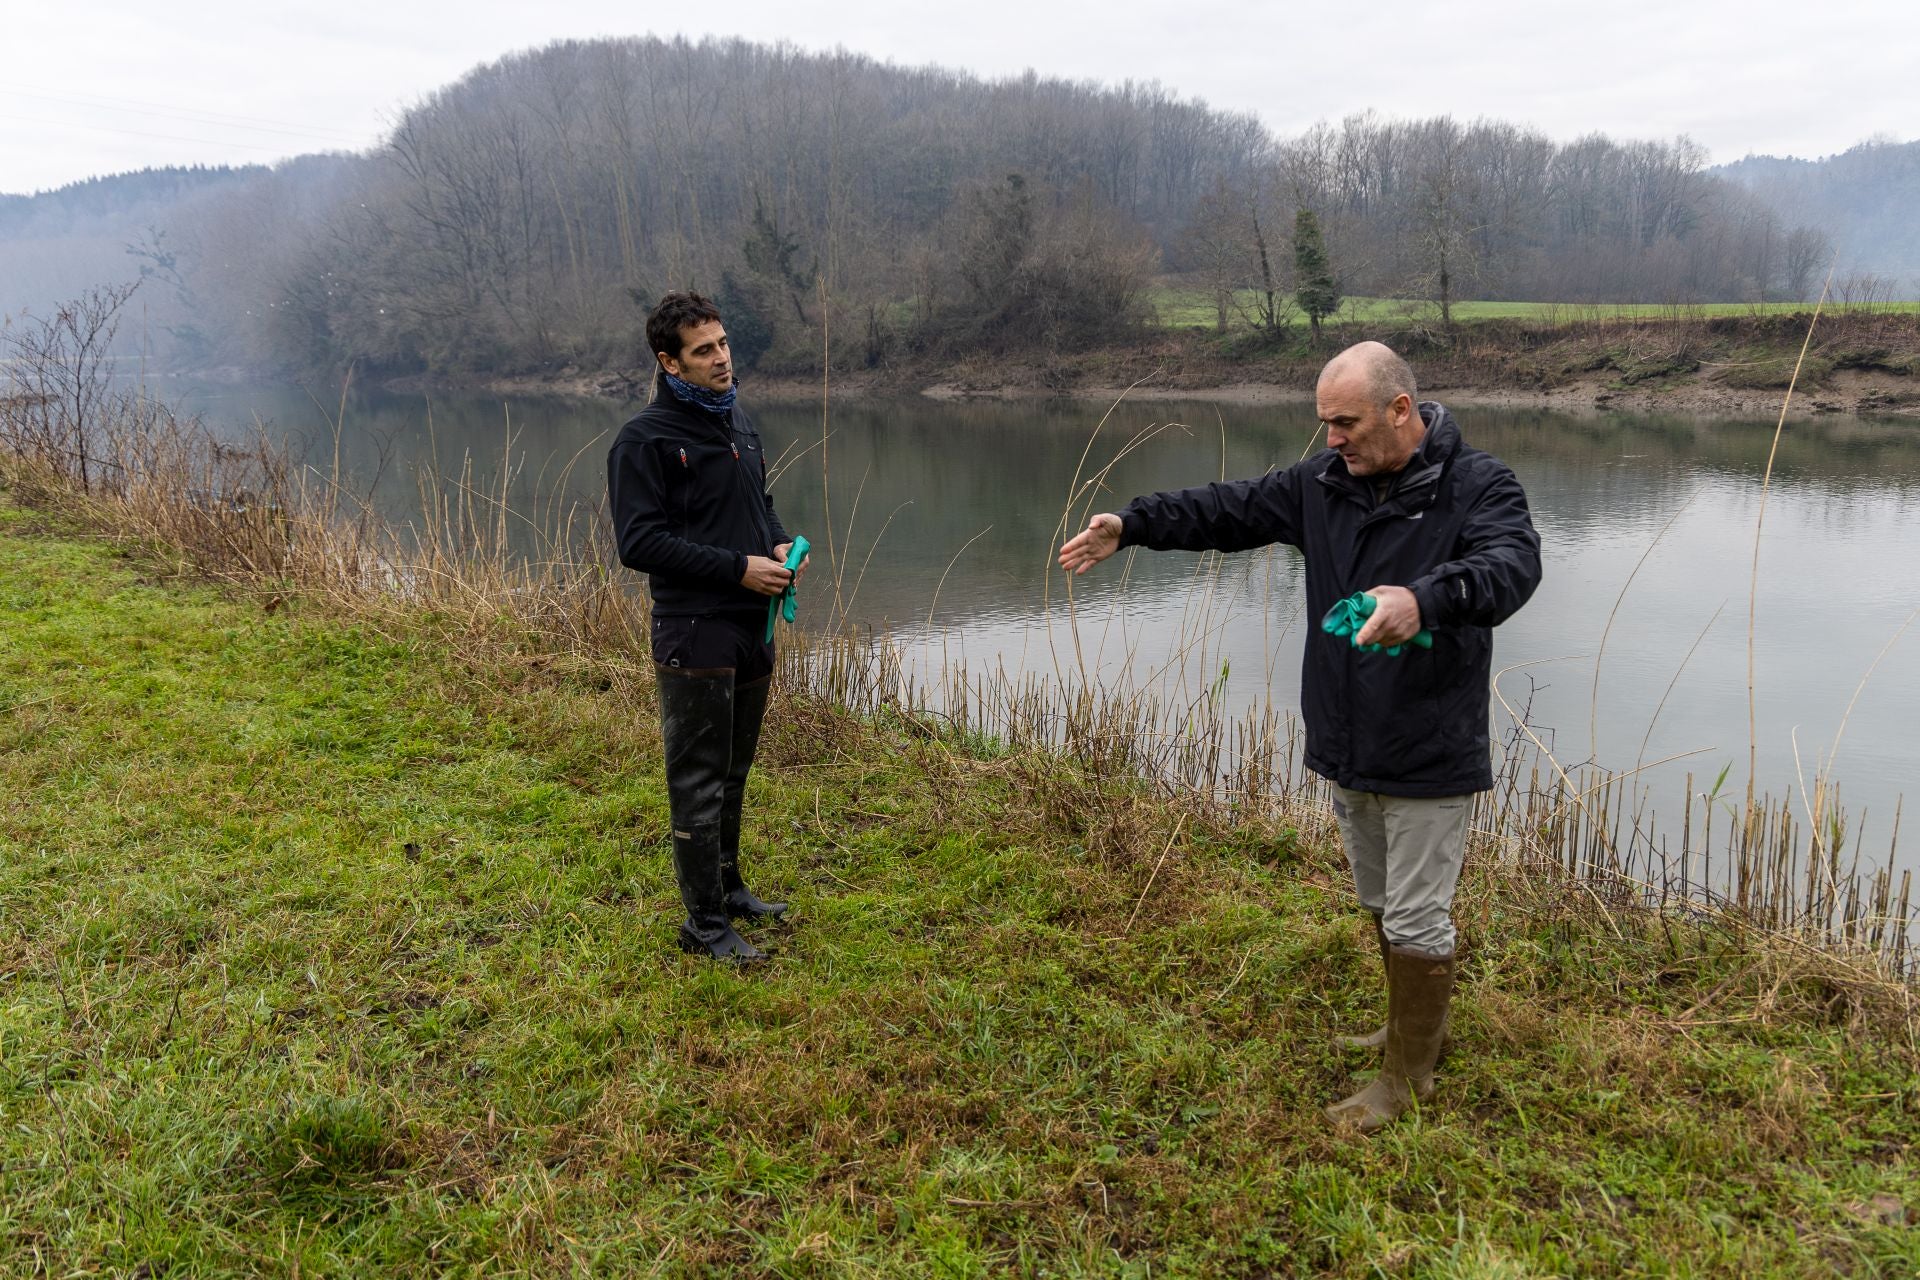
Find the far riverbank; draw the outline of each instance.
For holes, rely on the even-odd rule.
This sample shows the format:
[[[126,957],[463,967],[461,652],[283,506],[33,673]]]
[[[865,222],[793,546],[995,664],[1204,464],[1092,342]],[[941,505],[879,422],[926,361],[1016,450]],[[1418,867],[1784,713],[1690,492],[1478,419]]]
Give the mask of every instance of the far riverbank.
[[[792,365],[758,368],[742,379],[765,401],[890,398],[918,395],[940,400],[1171,399],[1259,405],[1310,400],[1319,369],[1330,352],[1365,338],[1386,341],[1413,361],[1424,393],[1455,403],[1550,408],[1565,412],[1609,410],[1772,417],[1793,383],[1790,417],[1850,414],[1920,418],[1920,315],[1857,313],[1821,316],[1808,343],[1811,315],[1765,315],[1687,319],[1644,318],[1551,324],[1485,320],[1444,330],[1361,324],[1330,326],[1313,347],[1301,331],[1267,335],[1194,329],[1150,332],[1127,344],[1082,351],[945,360],[919,355],[829,373]],[[394,380],[395,389],[477,385],[502,394],[567,394],[624,399],[644,396],[645,368],[596,370],[567,366],[551,370],[450,379],[424,375]]]

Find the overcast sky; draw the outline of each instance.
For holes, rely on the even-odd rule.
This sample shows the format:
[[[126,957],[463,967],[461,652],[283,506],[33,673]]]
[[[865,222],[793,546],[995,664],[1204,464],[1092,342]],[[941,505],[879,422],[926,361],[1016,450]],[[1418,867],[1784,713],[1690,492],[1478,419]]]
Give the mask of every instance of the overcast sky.
[[[1876,135],[1920,139],[1920,5],[1907,0],[1825,0],[1821,3],[1618,0],[1608,6],[1477,0],[1302,5],[1243,0],[1108,0],[1100,5],[981,0],[952,8],[863,0],[746,0],[702,6],[571,0],[550,10],[526,0],[284,0],[190,0],[173,6],[106,0],[0,0],[0,39],[7,75],[0,83],[0,192],[45,190],[92,175],[170,164],[266,162],[308,150],[369,148],[404,107],[478,63],[558,38],[618,35],[717,34],[853,51],[906,65],[932,62],[993,78],[1032,70],[1069,79],[1152,80],[1221,108],[1253,111],[1280,135],[1369,107],[1390,115],[1490,116],[1535,125],[1559,140],[1596,130],[1618,137],[1694,137],[1720,162],[1754,152],[1819,157]]]

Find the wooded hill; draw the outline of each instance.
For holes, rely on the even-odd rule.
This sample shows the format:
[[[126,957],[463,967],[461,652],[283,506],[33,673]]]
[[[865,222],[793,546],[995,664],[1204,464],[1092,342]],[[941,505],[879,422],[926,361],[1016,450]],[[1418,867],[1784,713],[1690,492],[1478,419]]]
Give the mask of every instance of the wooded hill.
[[[1841,268],[1836,275],[1836,291],[1863,301],[1888,297],[1913,297],[1920,288],[1920,155],[1920,143],[1875,140],[1820,160],[1754,155],[1714,171],[1743,185],[1790,222],[1818,225],[1832,238]]]
[[[817,366],[826,332],[838,365],[1018,349],[1075,350],[1124,338],[1153,319],[1150,281],[1177,272],[1218,299],[1217,322],[1281,327],[1296,321],[1293,238],[1301,209],[1315,215],[1336,292],[1404,297],[1668,302],[1789,299],[1817,290],[1831,247],[1814,213],[1798,224],[1742,185],[1708,172],[1704,150],[1686,140],[1617,142],[1596,134],[1564,145],[1518,123],[1354,116],[1289,139],[1150,82],[1108,86],[1027,76],[1002,81],[750,42],[631,39],[562,42],[485,64],[411,108],[374,153],[303,159],[202,183],[163,214],[122,219],[119,262],[93,249],[58,281],[70,290],[110,270],[147,276],[141,339],[159,358],[287,372],[358,365],[374,373],[494,374],[634,364],[644,311],[663,290],[690,285],[721,296],[742,354],[784,369]],[[0,310],[48,305],[60,247],[41,218],[31,239],[36,290],[6,286]],[[25,250],[0,207],[0,280],[14,281]]]

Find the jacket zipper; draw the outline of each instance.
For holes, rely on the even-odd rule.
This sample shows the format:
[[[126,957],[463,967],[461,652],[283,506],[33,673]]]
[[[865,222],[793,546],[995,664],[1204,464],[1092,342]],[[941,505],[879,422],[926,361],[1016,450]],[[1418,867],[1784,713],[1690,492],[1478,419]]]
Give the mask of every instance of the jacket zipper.
[[[1365,514],[1355,531],[1351,558],[1347,567],[1347,579],[1352,582],[1358,578],[1357,570],[1364,557],[1364,540],[1372,529],[1386,522],[1390,506],[1393,516],[1407,516],[1413,509],[1424,510],[1433,506],[1431,495],[1437,492],[1441,464],[1433,463],[1424,468],[1413,480],[1412,485],[1398,485],[1386,501],[1380,502]],[[1427,490],[1430,496],[1424,507],[1409,509],[1396,500],[1413,493],[1419,489]]]
[[[736,462],[736,477],[751,513],[749,517],[751,523],[759,534],[770,539],[773,534],[765,516],[765,499],[760,487],[749,473],[748,462],[737,445],[731,420],[725,423],[729,447]]]

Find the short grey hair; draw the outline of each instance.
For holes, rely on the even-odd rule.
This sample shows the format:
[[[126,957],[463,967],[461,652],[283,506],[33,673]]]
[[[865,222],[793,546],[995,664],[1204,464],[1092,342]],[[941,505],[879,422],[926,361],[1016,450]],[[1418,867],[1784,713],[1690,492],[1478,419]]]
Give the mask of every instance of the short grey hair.
[[[1384,408],[1401,394],[1407,395],[1411,403],[1418,405],[1418,394],[1415,376],[1409,364],[1389,347],[1376,341],[1367,341],[1352,346],[1339,353],[1328,362],[1321,374],[1321,382],[1348,371],[1350,367],[1357,367],[1364,376],[1368,393],[1373,402]]]
[[[1378,353],[1372,353],[1365,366],[1369,391],[1375,403],[1383,407],[1390,405],[1399,395],[1406,394],[1413,405],[1418,405],[1417,385],[1414,373],[1407,361],[1388,348],[1382,346]]]

